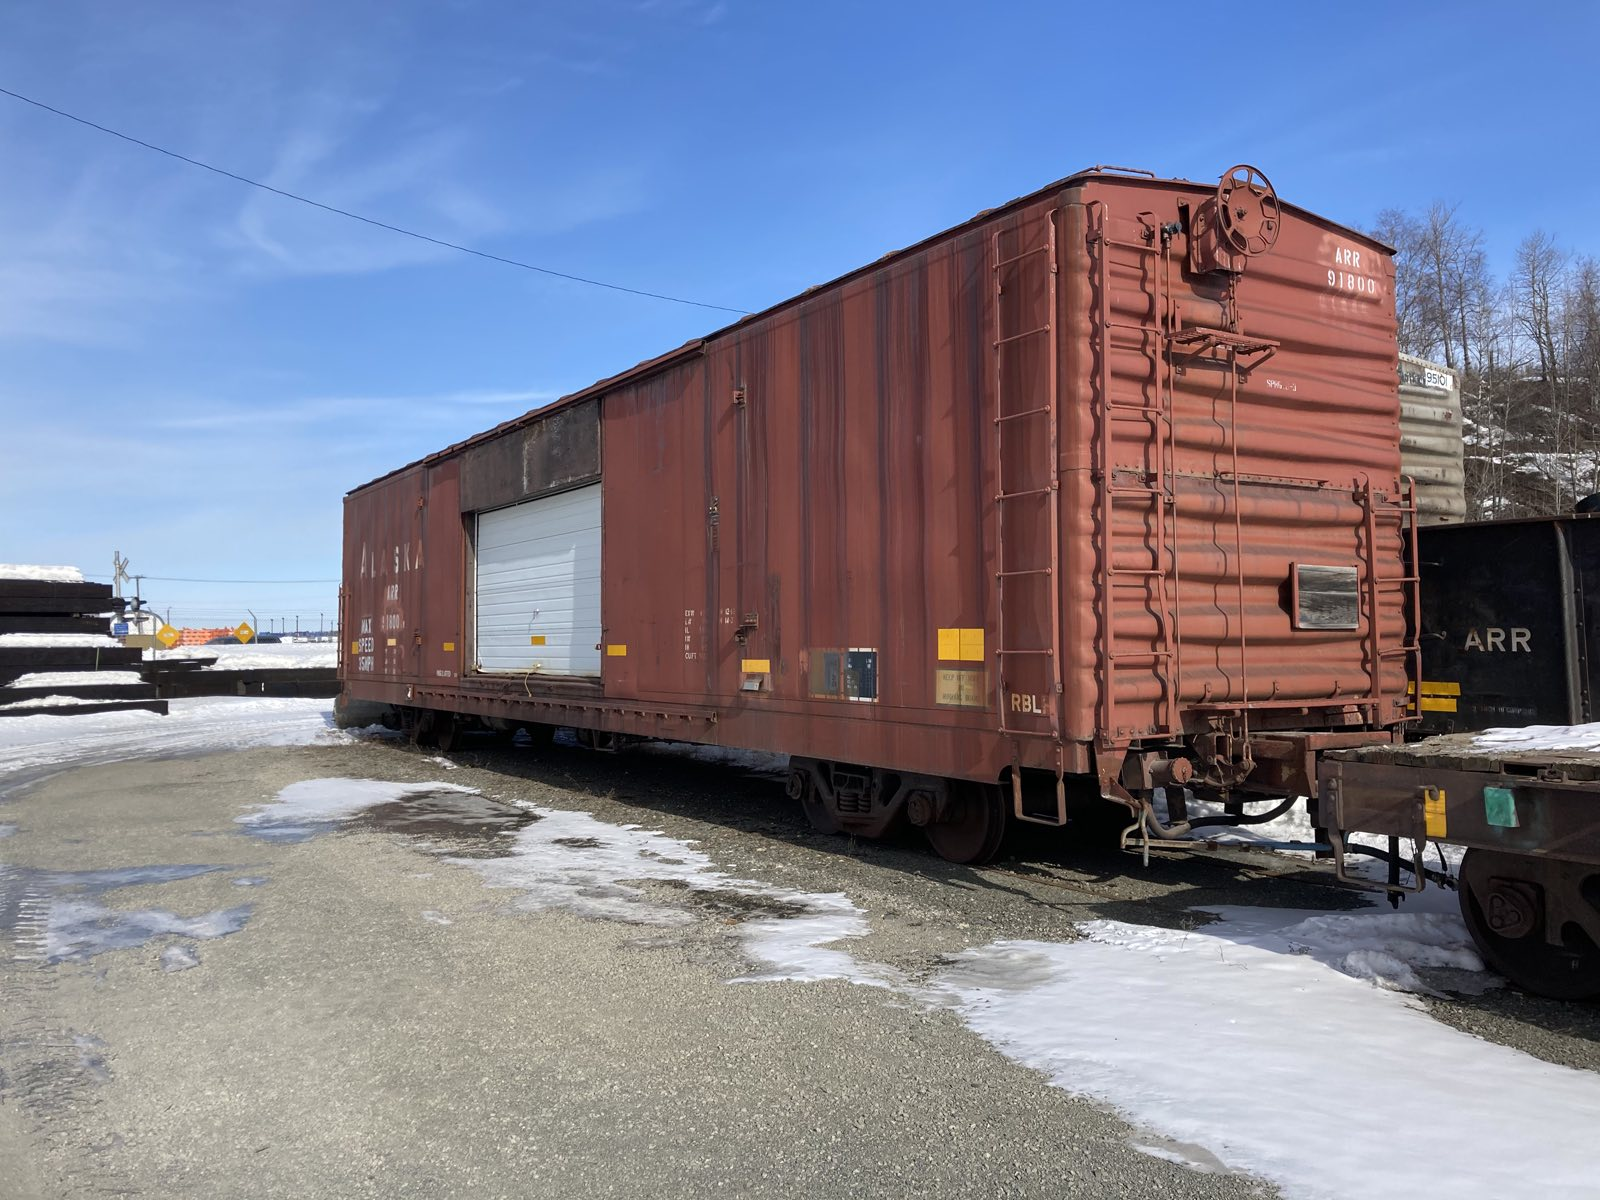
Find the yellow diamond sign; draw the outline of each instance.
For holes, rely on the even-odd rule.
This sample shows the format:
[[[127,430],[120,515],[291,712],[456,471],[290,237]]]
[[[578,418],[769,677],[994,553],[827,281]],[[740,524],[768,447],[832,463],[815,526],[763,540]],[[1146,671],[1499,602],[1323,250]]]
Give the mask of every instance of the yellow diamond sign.
[[[233,632],[238,641],[242,643],[247,643],[251,641],[255,635],[254,629],[246,622],[242,622]]]
[[[164,624],[155,636],[164,646],[170,649],[181,639],[181,632],[168,624]]]

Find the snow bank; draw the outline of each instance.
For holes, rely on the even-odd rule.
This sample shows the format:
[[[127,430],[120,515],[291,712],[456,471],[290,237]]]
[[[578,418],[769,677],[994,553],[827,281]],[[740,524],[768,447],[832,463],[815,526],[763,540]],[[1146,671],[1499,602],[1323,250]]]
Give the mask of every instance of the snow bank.
[[[335,667],[337,662],[337,646],[333,643],[309,643],[247,644],[234,642],[229,644],[179,647],[173,650],[145,650],[145,660],[159,662],[180,659],[215,657],[217,661],[208,669],[245,669]]]
[[[19,564],[0,563],[0,580],[28,580],[50,582],[67,582],[78,583],[84,581],[81,570],[75,567],[59,565]]]
[[[210,697],[171,700],[169,717],[147,712],[115,712],[68,716],[13,716],[0,721],[0,794],[68,768],[134,759],[166,758],[269,745],[295,745],[321,741],[337,742],[355,740],[349,733],[334,729],[330,701],[323,699],[256,697]]]
[[[1554,1065],[1441,1025],[1412,996],[1371,986],[1349,969],[1351,954],[1377,949],[1413,963],[1462,957],[1423,928],[1396,927],[1373,912],[1344,916],[1229,909],[1225,920],[1198,932],[1157,929],[1113,921],[1091,921],[1077,944],[1005,941],[965,952],[931,987],[949,999],[965,1023],[1013,1060],[1044,1073],[1056,1086],[1101,1101],[1169,1140],[1201,1147],[1230,1169],[1269,1179],[1289,1198],[1413,1195],[1489,1200],[1506,1196],[1585,1197],[1594,1195],[1593,1156],[1588,1141],[1600,1113],[1600,1077]]]

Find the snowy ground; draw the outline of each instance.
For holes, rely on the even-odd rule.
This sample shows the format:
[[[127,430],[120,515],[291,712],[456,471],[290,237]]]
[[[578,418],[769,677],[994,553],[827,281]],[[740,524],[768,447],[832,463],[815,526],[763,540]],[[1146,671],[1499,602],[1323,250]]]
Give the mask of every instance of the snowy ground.
[[[145,650],[146,661],[158,662],[189,658],[217,658],[212,669],[242,669],[332,667],[337,666],[337,645],[329,642],[315,643],[311,642],[285,643],[270,644],[229,644],[179,647],[172,650]]]
[[[1153,1140],[1139,1148],[1207,1170],[1226,1169],[1269,1179],[1288,1197],[1442,1194],[1488,1200],[1520,1193],[1535,1157],[1541,1196],[1592,1196],[1592,1160],[1584,1133],[1600,1116],[1600,1078],[1481,1040],[1436,1022],[1414,993],[1427,991],[1416,970],[1445,967],[1474,977],[1485,970],[1457,916],[1447,912],[1371,910],[1337,914],[1242,907],[1215,909],[1216,923],[1194,932],[1103,920],[1082,925],[1083,940],[1069,943],[1002,941],[969,948],[928,980],[852,954],[849,944],[870,932],[868,916],[845,894],[802,892],[728,874],[693,845],[638,826],[606,824],[584,813],[524,805],[540,819],[511,833],[503,856],[444,860],[479,873],[490,888],[513,889],[524,910],[564,909],[590,918],[668,926],[690,920],[688,909],[640,885],[666,880],[691,890],[741,894],[768,912],[743,922],[739,930],[754,968],[736,983],[838,980],[888,991],[906,1002],[955,1012],[968,1027],[1010,1058],[1124,1114]],[[319,779],[296,784],[237,819],[257,837],[298,837],[326,831],[370,808],[417,796],[472,792],[453,783],[388,784],[371,780]],[[1396,1114],[1425,1114],[1396,1142]]]
[[[472,872],[528,913],[559,909],[597,920],[670,927],[690,920],[687,893],[740,896],[746,904],[737,931],[752,967],[733,982],[745,985],[836,980],[872,988],[895,1003],[951,1013],[1007,1057],[1046,1076],[1055,1085],[1116,1110],[1142,1131],[1140,1149],[1205,1170],[1235,1171],[1269,1180],[1287,1197],[1398,1195],[1590,1197],[1596,1193],[1587,1133],[1600,1117],[1600,1076],[1555,1065],[1442,1025],[1423,1004],[1424,972],[1451,971],[1477,987],[1491,985],[1446,892],[1433,904],[1332,914],[1235,906],[1210,910],[1214,923],[1187,931],[1114,920],[1085,921],[1073,943],[1004,939],[969,946],[926,975],[852,952],[871,931],[871,916],[847,894],[790,888],[726,871],[697,845],[639,825],[604,822],[587,813],[522,803],[536,820],[504,834],[503,854],[439,858],[442,864]],[[323,700],[231,699],[176,701],[168,719],[146,714],[15,718],[0,727],[0,792],[72,765],[338,739]],[[375,807],[477,798],[483,790],[452,783],[320,778],[296,782],[236,817],[242,832],[271,841],[298,841],[330,833]],[[58,961],[100,952],[91,935],[112,921],[93,896],[51,919],[47,947]],[[127,938],[228,936],[244,926],[243,908],[184,919],[161,913],[135,914]],[[1310,840],[1302,813],[1240,835],[1266,840]],[[749,770],[771,770],[772,763],[731,752],[692,753]],[[179,944],[161,959],[164,970],[198,964],[195,948]]]
[[[211,697],[172,700],[168,717],[148,712],[117,712],[70,716],[9,717],[0,722],[0,798],[10,791],[66,769],[143,758],[163,758],[269,745],[295,745],[321,741],[338,742],[351,736],[334,728],[329,700],[261,697]]]

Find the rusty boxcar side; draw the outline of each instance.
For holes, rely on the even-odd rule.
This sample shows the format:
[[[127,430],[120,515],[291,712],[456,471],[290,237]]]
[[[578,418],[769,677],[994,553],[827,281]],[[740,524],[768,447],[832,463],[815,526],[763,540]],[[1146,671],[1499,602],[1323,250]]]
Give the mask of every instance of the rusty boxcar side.
[[[347,496],[341,662],[346,694],[405,712],[717,743],[796,756],[793,788],[823,824],[877,832],[904,810],[928,827],[983,827],[940,848],[956,857],[977,857],[993,839],[991,815],[1003,779],[1016,816],[1061,822],[1064,780],[1096,776],[1099,790],[1139,809],[1156,783],[1184,782],[1224,795],[1291,788],[1310,794],[1320,747],[1383,738],[1403,717],[1414,652],[1408,550],[1413,515],[1399,472],[1393,269],[1386,248],[1281,203],[1256,173],[1230,172],[1218,186],[1087,171],[357,489]],[[516,594],[526,571],[575,581],[582,574],[565,534],[547,533],[543,498],[566,495],[599,540],[595,674],[542,669],[581,625],[529,600],[527,669],[482,669],[478,620],[501,648],[517,613],[490,612],[475,587]],[[475,557],[478,531],[527,525],[512,587]]]

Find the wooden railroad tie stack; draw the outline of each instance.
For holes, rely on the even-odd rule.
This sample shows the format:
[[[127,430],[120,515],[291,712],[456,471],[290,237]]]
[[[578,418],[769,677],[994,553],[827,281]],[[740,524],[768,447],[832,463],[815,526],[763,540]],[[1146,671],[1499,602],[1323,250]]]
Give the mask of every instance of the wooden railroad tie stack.
[[[99,635],[109,640],[111,618],[105,614],[121,612],[126,601],[112,596],[110,585],[79,582],[58,582],[27,578],[0,578],[0,634],[34,635],[22,641],[0,637],[0,716],[81,715],[112,711],[148,711],[166,715],[169,703],[157,697],[157,689],[144,681],[128,681],[127,673],[139,670],[143,651],[118,645],[71,644],[91,640],[81,635]],[[83,680],[16,683],[27,676],[65,672],[77,674],[108,672],[105,683]]]

